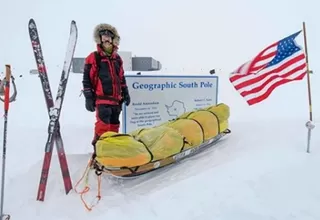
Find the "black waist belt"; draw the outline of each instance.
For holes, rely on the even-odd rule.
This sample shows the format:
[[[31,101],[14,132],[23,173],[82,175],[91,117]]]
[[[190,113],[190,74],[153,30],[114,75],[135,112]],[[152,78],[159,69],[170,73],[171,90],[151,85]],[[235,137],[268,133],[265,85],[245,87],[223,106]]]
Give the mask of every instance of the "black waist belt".
[[[105,96],[107,95],[103,96],[96,96],[97,99],[104,100],[109,100],[117,102],[121,101],[113,97],[109,96]]]

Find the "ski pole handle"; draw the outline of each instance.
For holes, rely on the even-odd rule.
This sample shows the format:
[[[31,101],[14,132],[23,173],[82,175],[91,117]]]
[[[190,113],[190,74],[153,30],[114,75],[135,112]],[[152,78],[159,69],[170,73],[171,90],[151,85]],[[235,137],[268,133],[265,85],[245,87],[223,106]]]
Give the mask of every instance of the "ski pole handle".
[[[6,74],[5,83],[4,85],[5,89],[4,106],[4,110],[7,112],[9,110],[10,94],[10,86],[11,70],[11,66],[9,65],[5,65],[6,67]]]

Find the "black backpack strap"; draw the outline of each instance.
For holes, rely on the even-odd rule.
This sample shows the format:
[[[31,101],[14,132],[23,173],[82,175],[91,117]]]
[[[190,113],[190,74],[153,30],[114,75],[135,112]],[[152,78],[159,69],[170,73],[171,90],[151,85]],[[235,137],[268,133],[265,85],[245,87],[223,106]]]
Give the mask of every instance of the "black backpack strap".
[[[99,53],[96,51],[94,53],[97,66],[97,67],[99,71],[101,61],[101,57]]]
[[[119,54],[114,58],[114,59],[118,65],[120,67],[122,64],[121,58]],[[118,71],[117,74],[119,74]]]
[[[100,52],[95,51],[94,53],[97,66],[99,72],[99,70],[102,58],[100,54],[98,53]],[[118,64],[120,67],[121,65],[122,64],[120,55],[119,55],[115,58],[112,59],[115,60]]]

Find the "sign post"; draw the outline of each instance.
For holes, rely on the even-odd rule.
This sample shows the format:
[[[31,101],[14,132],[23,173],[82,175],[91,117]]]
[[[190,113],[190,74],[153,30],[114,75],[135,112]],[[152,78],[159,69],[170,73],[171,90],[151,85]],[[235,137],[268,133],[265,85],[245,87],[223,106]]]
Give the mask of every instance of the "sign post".
[[[167,121],[174,119],[178,116],[186,112],[191,111],[213,105],[218,104],[218,76],[213,75],[203,76],[176,76],[142,75],[127,75],[126,77],[127,83],[131,98],[131,104],[128,106],[124,106],[122,117],[123,127],[123,133],[128,133],[138,129],[152,127]]]

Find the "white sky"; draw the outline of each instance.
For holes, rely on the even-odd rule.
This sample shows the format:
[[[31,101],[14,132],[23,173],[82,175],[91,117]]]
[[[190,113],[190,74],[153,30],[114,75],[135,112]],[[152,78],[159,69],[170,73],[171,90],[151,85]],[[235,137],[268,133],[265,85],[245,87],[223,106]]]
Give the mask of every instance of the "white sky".
[[[270,0],[266,1],[248,0],[197,0],[163,0],[159,1],[141,0],[121,0],[105,1],[61,0],[47,1],[41,0],[12,0],[8,1],[0,0],[0,24],[1,28],[0,41],[0,70],[4,70],[4,64],[8,63],[12,65],[15,70],[25,72],[35,67],[35,63],[28,34],[28,22],[31,17],[36,20],[39,30],[45,58],[48,68],[62,65],[65,53],[71,19],[76,20],[79,30],[79,36],[75,56],[87,56],[95,47],[92,37],[92,32],[95,25],[102,22],[109,23],[117,27],[122,39],[119,50],[126,51],[132,51],[135,56],[151,56],[161,61],[164,69],[171,72],[184,70],[192,73],[199,72],[202,68],[206,73],[209,69],[216,68],[228,72],[234,69],[252,57],[267,45],[301,29],[303,20],[307,25],[308,48],[310,59],[310,67],[316,72],[320,69],[319,58],[320,48],[316,41],[320,39],[319,25],[315,22],[320,19],[318,1],[312,0]],[[303,43],[302,34],[298,39],[299,44]]]

